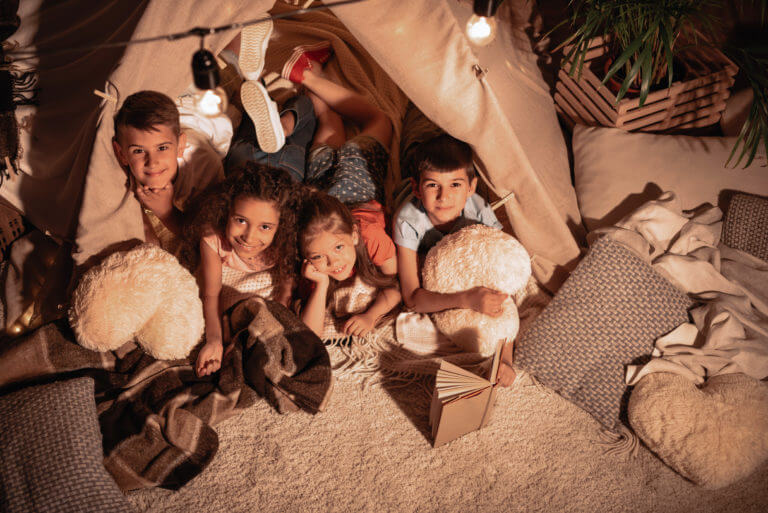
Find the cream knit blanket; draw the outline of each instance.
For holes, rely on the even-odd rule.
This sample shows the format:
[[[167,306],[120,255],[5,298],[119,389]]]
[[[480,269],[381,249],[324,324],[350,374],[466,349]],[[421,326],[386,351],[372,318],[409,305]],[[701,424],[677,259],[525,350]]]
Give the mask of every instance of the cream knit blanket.
[[[598,230],[628,245],[640,255],[644,255],[654,268],[694,299],[701,303],[689,311],[693,322],[684,324],[656,341],[652,360],[644,366],[628,366],[626,379],[629,385],[635,385],[645,374],[662,371],[681,374],[698,383],[702,383],[710,376],[742,372],[758,379],[768,377],[768,264],[746,253],[721,244],[722,212],[716,207],[710,207],[693,214],[684,214],[675,193],[667,192],[656,201],[649,202],[614,227]]]

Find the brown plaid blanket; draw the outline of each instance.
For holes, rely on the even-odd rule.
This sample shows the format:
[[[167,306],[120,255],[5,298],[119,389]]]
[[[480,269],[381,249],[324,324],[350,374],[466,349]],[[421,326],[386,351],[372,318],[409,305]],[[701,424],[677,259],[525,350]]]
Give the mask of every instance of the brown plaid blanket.
[[[98,353],[79,346],[65,319],[47,324],[28,335],[0,345],[0,394],[29,384],[88,375],[94,378],[97,407],[103,438],[105,466],[123,491],[156,486],[178,489],[202,471],[213,458],[218,448],[218,437],[212,426],[254,403],[260,396],[266,399],[280,412],[303,410],[314,414],[324,408],[332,388],[332,376],[329,356],[321,341],[290,312],[277,303],[251,298],[234,305],[228,317],[233,337],[232,349],[224,356],[221,370],[213,376],[198,379],[193,370],[196,351],[185,360],[157,361],[131,342],[114,352]]]

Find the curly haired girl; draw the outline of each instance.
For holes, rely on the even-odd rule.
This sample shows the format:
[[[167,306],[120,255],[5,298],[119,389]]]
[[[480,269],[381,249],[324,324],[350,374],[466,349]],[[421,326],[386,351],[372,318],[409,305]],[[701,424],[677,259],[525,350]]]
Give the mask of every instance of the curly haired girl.
[[[199,199],[193,219],[187,227],[187,240],[199,242],[199,269],[201,294],[205,323],[205,343],[199,354],[196,365],[196,373],[201,376],[208,375],[219,370],[223,353],[222,314],[241,299],[254,295],[270,298],[287,305],[290,299],[295,277],[296,247],[295,214],[290,200],[293,189],[291,179],[285,171],[250,162]]]
[[[376,247],[365,241],[358,222],[347,207],[334,197],[319,191],[313,191],[306,194],[302,200],[297,221],[299,247],[303,258],[302,276],[311,283],[301,314],[302,321],[319,336],[323,337],[326,310],[329,305],[335,317],[351,315],[344,323],[342,330],[345,335],[364,336],[373,329],[379,319],[392,310],[400,301],[400,292],[394,275],[385,273],[372,262],[376,259]],[[368,289],[362,302],[348,298],[343,301],[333,301],[334,294],[342,289],[363,287]],[[380,232],[384,234],[383,217]]]

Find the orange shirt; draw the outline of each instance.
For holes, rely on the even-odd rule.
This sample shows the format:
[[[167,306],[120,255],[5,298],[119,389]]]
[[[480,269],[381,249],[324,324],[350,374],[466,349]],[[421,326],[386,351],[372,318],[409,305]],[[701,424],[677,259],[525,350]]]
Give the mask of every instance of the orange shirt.
[[[396,248],[391,238],[386,232],[386,224],[382,206],[377,201],[370,201],[351,210],[352,215],[359,223],[361,232],[361,236],[366,246],[369,255],[373,263],[379,268],[382,264],[396,255]]]

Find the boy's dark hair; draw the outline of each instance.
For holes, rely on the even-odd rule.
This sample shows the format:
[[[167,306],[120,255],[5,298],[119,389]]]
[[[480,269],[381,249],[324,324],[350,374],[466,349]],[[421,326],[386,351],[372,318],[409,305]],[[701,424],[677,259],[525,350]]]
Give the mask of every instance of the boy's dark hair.
[[[440,134],[418,144],[413,151],[408,164],[411,175],[418,184],[424,171],[448,172],[463,168],[467,174],[468,180],[472,181],[475,177],[475,170],[472,160],[472,149],[468,144],[447,134]]]
[[[121,127],[133,127],[145,131],[153,130],[156,125],[167,125],[176,136],[180,136],[180,117],[178,109],[171,98],[164,94],[156,91],[145,90],[133,94],[126,98],[114,118],[114,125],[115,139],[118,139]]]

